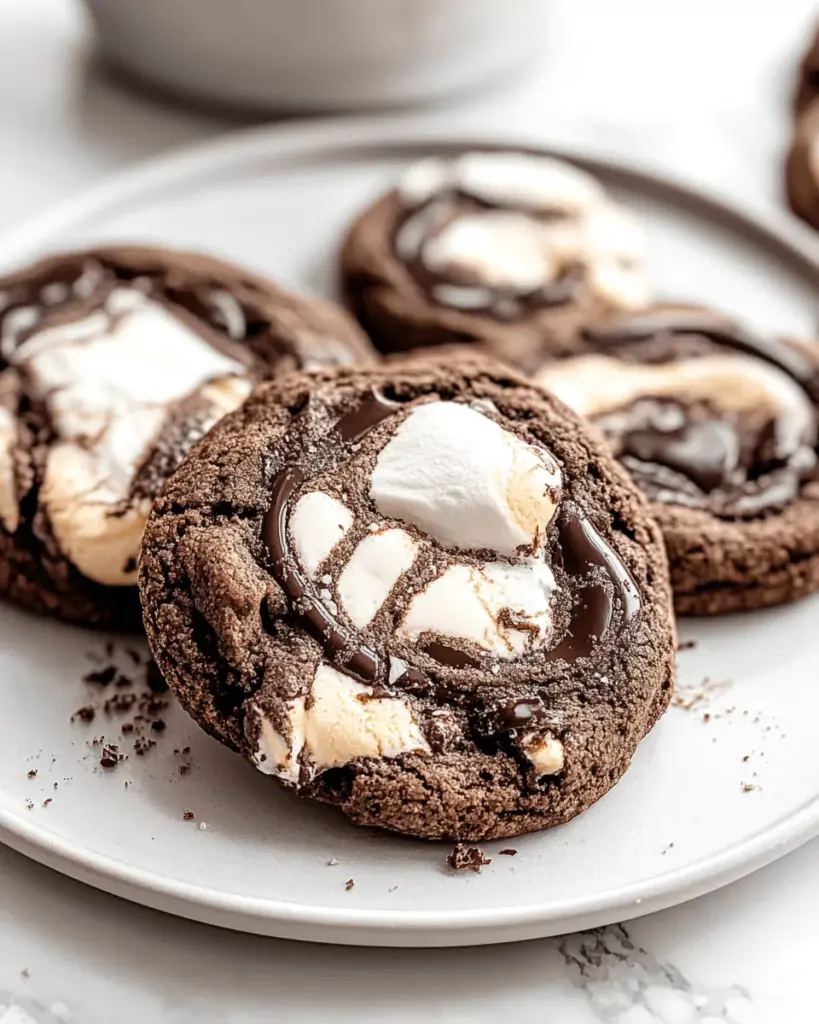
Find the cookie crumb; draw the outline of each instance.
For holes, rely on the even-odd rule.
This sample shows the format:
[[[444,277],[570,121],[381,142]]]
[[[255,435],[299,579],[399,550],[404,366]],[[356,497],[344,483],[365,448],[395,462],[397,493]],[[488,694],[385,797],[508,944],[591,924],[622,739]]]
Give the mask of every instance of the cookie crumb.
[[[393,892],[397,890],[398,886],[399,885],[394,885],[388,889],[388,892]]]
[[[28,779],[32,779],[36,778],[38,774],[38,770],[36,769],[30,769],[27,773],[27,777]]]
[[[447,857],[447,863],[454,871],[467,870],[477,873],[481,873],[482,867],[491,863],[491,859],[485,857],[485,853],[480,847],[468,845],[464,843],[457,843]]]
[[[42,804],[43,808],[47,808],[52,802],[52,798],[46,798],[43,802]]]
[[[31,976],[31,968],[25,967],[20,971],[20,975],[23,980],[28,980]]]
[[[353,889],[355,885],[354,879],[351,878],[346,881],[345,886],[345,891],[349,891]]]
[[[334,866],[338,865],[339,862],[337,858],[333,857],[331,857],[327,862],[328,867],[329,866]]]
[[[98,685],[103,687],[110,685],[117,675],[118,671],[115,665],[108,665],[101,669],[92,671],[83,676],[83,682]],[[109,652],[108,657],[112,656]]]
[[[195,815],[192,810],[186,809],[182,815],[182,821],[191,821],[195,819]]]
[[[34,802],[30,799],[26,799],[25,803],[26,807],[28,810],[32,810],[34,807]]]
[[[742,792],[749,792],[755,790],[760,787],[754,784],[746,782],[742,784]]]
[[[102,767],[107,769],[114,768],[124,758],[120,752],[118,747],[114,744],[104,744],[99,762]]]
[[[692,649],[697,647],[697,640],[688,640],[682,642],[677,645],[677,652]]]
[[[93,706],[88,705],[78,709],[71,717],[71,721],[78,719],[85,723],[90,723],[95,719],[96,712]]]
[[[506,848],[499,851],[500,855],[511,856],[516,856],[518,852],[516,848]]]

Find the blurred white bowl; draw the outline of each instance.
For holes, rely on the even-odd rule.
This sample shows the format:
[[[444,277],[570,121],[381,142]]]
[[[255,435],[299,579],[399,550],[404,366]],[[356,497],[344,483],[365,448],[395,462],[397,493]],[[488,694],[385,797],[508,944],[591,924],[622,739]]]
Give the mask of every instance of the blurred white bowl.
[[[427,101],[464,90],[519,66],[535,53],[543,31],[548,0],[84,0],[94,17],[105,55],[139,77],[199,99],[249,107],[298,111],[375,107]]]

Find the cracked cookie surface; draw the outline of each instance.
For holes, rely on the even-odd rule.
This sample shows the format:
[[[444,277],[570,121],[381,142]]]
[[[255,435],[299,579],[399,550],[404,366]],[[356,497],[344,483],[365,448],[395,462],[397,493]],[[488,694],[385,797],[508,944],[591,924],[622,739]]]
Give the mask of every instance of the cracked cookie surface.
[[[299,795],[336,805],[353,821],[426,838],[482,839],[514,835],[559,824],[584,810],[615,783],[671,697],[674,644],[667,571],[661,539],[635,487],[573,413],[502,366],[477,356],[399,359],[379,367],[291,375],[260,387],[242,409],[221,421],[171,478],[146,528],[139,576],[146,628],[157,663],[187,710],[205,729]]]

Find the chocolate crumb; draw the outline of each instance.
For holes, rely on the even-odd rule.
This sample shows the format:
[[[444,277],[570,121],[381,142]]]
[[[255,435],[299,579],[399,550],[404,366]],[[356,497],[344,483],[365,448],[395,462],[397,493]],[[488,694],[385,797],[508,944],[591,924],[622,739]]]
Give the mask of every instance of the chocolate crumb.
[[[126,648],[126,653],[135,665],[140,665],[142,660],[140,652],[135,649],[131,648]]]
[[[52,802],[52,798],[46,798],[43,802],[42,807],[47,808]]]
[[[26,980],[30,978],[31,972],[30,968],[26,967],[21,970],[20,975],[22,979]]]
[[[102,767],[107,769],[115,767],[123,757],[116,745],[112,744],[104,744],[99,763]]]
[[[161,719],[157,719],[151,722],[151,727],[152,731],[159,733],[164,732],[166,728],[166,723]]]
[[[511,848],[506,848],[499,851],[500,855],[513,856],[517,855],[518,852],[517,849]]]
[[[182,815],[182,821],[190,821],[194,820],[195,816],[194,812],[190,810],[185,810]]]
[[[31,811],[34,807],[34,803],[31,799],[27,799],[26,802],[26,808]]]
[[[346,881],[345,886],[345,890],[348,891],[353,890],[355,883],[353,878],[351,878]]]
[[[101,669],[92,671],[88,673],[83,677],[83,681],[90,684],[94,684],[105,687],[111,684],[116,676],[118,671],[115,665],[109,665]],[[112,656],[109,652],[108,657]]]
[[[472,846],[462,843],[457,843],[447,857],[447,863],[454,871],[469,870],[481,874],[482,867],[491,863],[491,859],[485,857],[484,851],[480,847]]]
[[[77,710],[71,717],[71,721],[78,719],[85,723],[89,723],[94,720],[96,713],[94,707],[87,705]]]
[[[36,778],[38,774],[38,770],[36,769],[30,769],[27,773],[27,778],[31,779]]]
[[[388,889],[389,892],[393,892],[398,889],[398,885],[394,885]]]
[[[123,734],[127,735],[133,733],[135,727],[133,722],[127,722],[122,725],[121,730]]]
[[[189,763],[185,763],[178,766],[178,771],[180,775],[184,776],[190,773],[191,769],[191,765]]]
[[[182,749],[181,753],[184,755],[189,755],[191,751],[191,750],[190,746],[186,746]]]
[[[134,751],[139,756],[143,756],[152,748],[156,745],[156,741],[143,736],[137,736],[134,743]]]
[[[695,648],[697,645],[697,640],[687,640],[689,641],[684,641],[678,644],[677,649],[678,652]]]

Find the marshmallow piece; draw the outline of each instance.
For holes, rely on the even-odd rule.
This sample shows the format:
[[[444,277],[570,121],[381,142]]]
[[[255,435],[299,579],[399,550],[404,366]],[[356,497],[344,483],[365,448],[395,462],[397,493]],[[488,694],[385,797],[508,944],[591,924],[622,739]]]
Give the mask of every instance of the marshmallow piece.
[[[254,764],[263,774],[272,775],[292,784],[298,784],[300,773],[300,756],[305,744],[305,697],[299,697],[288,704],[288,718],[291,732],[289,740],[278,732],[257,706],[253,706],[252,710],[260,721],[260,732]]]
[[[602,187],[591,175],[564,162],[536,154],[500,152],[471,152],[454,159],[431,157],[412,165],[399,180],[399,192],[407,205],[421,205],[443,190],[456,189],[496,206],[519,206],[530,210],[557,209],[569,213],[603,200],[604,194]]]
[[[416,543],[404,530],[392,529],[367,536],[359,543],[343,570],[338,583],[338,593],[342,606],[353,623],[360,629],[366,627],[372,620],[389,594],[399,577],[411,567],[416,553]]]
[[[530,733],[522,738],[522,747],[525,755],[532,765],[537,777],[560,773],[564,766],[564,748],[562,742],[548,734],[542,735],[535,733]]]
[[[299,779],[299,763],[310,761],[318,772],[365,757],[394,758],[405,752],[430,750],[408,704],[398,698],[374,698],[372,689],[322,663],[318,669],[312,685],[309,704],[302,697],[291,703],[288,710],[292,733],[290,741],[285,740],[266,719],[262,719],[259,745],[255,759],[256,767],[293,784]]]
[[[338,542],[346,535],[353,523],[355,517],[340,501],[321,491],[314,491],[304,495],[298,500],[289,517],[289,527],[298,558],[308,575],[314,576],[319,566],[329,555]]]
[[[512,556],[520,546],[534,547],[555,513],[555,492],[560,486],[560,469],[547,450],[525,443],[474,408],[451,402],[435,402],[414,408],[378,456],[372,473],[370,495],[382,514],[408,522],[446,546],[461,549],[487,549]]]
[[[647,365],[629,363],[603,355],[581,356],[546,365],[535,377],[536,383],[546,388],[581,415],[594,418],[627,407],[642,397],[677,399],[683,401],[710,401],[728,413],[766,409],[777,418],[778,441],[787,450],[792,450],[815,433],[813,409],[805,393],[788,374],[774,366],[744,354],[728,353]]]
[[[246,399],[250,390],[243,364],[222,354],[167,310],[132,288],[119,288],[109,295],[105,310],[97,310],[84,319],[43,330],[31,336],[13,352],[13,363],[26,370],[34,390],[44,399],[59,440],[49,449],[40,499],[49,516],[57,540],[66,556],[86,577],[109,586],[135,585],[134,569],[151,500],[129,501],[132,484],[174,403],[196,392],[214,408],[199,426],[202,433]]]
[[[18,498],[14,468],[13,453],[17,438],[17,428],[15,418],[8,409],[0,406],[0,522],[9,533],[14,533],[19,525],[20,519]]]
[[[551,636],[551,598],[555,588],[554,576],[546,562],[531,558],[519,564],[487,563],[479,568],[460,564],[451,566],[439,577],[413,598],[396,635],[416,641],[425,632],[469,641],[503,660],[516,658],[530,649],[541,647]]]
[[[423,245],[423,262],[430,271],[442,273],[455,270],[465,271],[487,287],[512,290],[525,294],[554,279],[560,268],[550,251],[548,236],[540,224],[526,214],[512,211],[489,211],[456,218]]]

